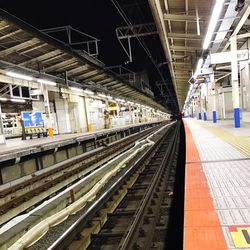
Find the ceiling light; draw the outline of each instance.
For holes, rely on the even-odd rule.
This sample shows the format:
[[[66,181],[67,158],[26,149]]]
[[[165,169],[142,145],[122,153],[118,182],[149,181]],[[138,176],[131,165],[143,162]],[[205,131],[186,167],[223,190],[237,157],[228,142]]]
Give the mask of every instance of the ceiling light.
[[[83,89],[75,87],[69,87],[69,89],[77,92],[82,92],[83,90]]]
[[[22,99],[17,99],[11,98],[10,100],[11,102],[20,103],[25,103],[26,101]]]
[[[101,97],[106,98],[108,97],[104,94],[99,93],[98,96]]]
[[[42,79],[38,79],[37,82],[48,85],[55,86],[56,86],[56,83],[48,80]]]
[[[27,75],[20,74],[12,72],[7,72],[6,75],[16,78],[26,80],[31,81],[33,78]]]
[[[119,102],[125,102],[125,100],[123,99],[116,98],[115,100]]]
[[[8,99],[4,97],[0,97],[0,101],[7,101]]]
[[[114,97],[111,96],[107,96],[107,99],[112,99]]]
[[[194,79],[196,79],[200,72],[201,67],[203,62],[203,60],[201,57],[198,61],[195,73],[193,76]]]
[[[214,31],[215,28],[221,12],[223,6],[224,0],[217,0],[214,6],[213,10],[209,24],[205,39],[203,44],[203,48],[204,50],[208,49],[209,45],[213,35]]]
[[[87,89],[83,91],[85,92],[84,93],[91,95],[95,94],[94,93],[93,91]]]

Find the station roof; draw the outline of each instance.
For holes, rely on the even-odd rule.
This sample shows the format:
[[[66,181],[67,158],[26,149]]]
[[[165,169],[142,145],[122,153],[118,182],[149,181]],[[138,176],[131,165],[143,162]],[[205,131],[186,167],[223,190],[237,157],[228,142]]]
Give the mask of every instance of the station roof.
[[[207,51],[203,51],[203,44],[207,31],[214,5],[216,1],[212,0],[149,0],[150,4],[164,50],[177,96],[180,109],[183,108],[189,87],[188,81],[192,76],[196,67],[198,59],[202,57],[206,59],[207,54],[224,51],[228,50],[230,37],[239,33],[245,33],[248,29],[245,28],[250,24],[248,18],[250,11],[249,2],[246,2],[243,9],[235,11],[236,1],[232,0],[223,1],[223,7]],[[215,77],[219,78],[230,72],[231,69],[229,64],[229,72],[227,67],[220,66],[215,71]],[[246,41],[246,39],[238,42],[238,48]]]
[[[2,69],[12,69],[22,71],[32,72],[32,76],[43,74],[62,77],[65,72],[67,72],[67,78],[81,84],[97,85],[115,94],[125,97],[140,101],[157,109],[165,111],[167,108],[158,103],[150,96],[144,93],[134,86],[127,82],[122,78],[106,69],[101,62],[89,56],[85,53],[80,53],[71,47],[56,40],[33,27],[5,11],[0,9],[0,64]]]

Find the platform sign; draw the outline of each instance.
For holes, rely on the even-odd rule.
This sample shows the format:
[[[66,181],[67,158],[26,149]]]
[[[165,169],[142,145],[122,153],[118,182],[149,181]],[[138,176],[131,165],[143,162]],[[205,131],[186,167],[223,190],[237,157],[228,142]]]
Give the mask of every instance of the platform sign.
[[[42,127],[44,126],[44,122],[42,114],[42,112],[31,112],[25,111],[21,113],[23,122],[24,122],[24,126],[25,128],[38,127]]]
[[[211,64],[216,64],[227,63],[232,61],[232,55],[231,51],[227,51],[229,52],[224,52],[214,53],[210,54],[211,62]],[[245,61],[249,59],[249,53],[248,49],[244,49],[246,50],[238,50],[237,53],[237,60],[240,61]]]
[[[250,225],[238,225],[233,226],[230,226],[228,227],[235,246],[237,248],[245,248],[250,249]]]

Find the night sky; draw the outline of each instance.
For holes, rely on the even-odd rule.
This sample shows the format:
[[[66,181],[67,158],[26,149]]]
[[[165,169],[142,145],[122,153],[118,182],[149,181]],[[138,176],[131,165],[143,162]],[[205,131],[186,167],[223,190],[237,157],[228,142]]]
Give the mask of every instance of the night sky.
[[[128,59],[116,38],[115,29],[120,26],[127,26],[113,4],[111,0],[93,0],[71,1],[60,1],[46,0],[40,1],[28,0],[22,1],[2,0],[0,7],[5,10],[33,26],[40,29],[50,28],[69,25],[79,30],[89,34],[101,40],[99,44],[99,55],[98,59],[105,63],[105,66],[122,65],[136,72],[147,69],[149,74],[150,82],[152,90],[157,94],[157,90],[154,84],[155,80],[160,80],[160,77],[156,71],[150,60],[135,38],[132,41],[133,62],[126,65],[124,64]],[[144,23],[153,22],[153,18],[148,4],[148,0],[117,0],[133,25]],[[166,61],[158,35],[154,35],[143,38],[158,64]],[[167,80],[170,81],[168,69],[165,64],[163,68]]]

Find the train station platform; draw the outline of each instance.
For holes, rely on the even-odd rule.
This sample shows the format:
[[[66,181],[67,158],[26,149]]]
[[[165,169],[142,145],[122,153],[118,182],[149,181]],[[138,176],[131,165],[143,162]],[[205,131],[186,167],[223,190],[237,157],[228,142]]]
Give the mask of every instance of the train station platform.
[[[149,122],[137,124],[120,126],[115,128],[98,130],[99,131],[92,132],[69,134],[57,135],[52,138],[48,137],[23,140],[19,138],[6,140],[6,144],[0,145],[0,184],[4,184],[10,182],[28,175],[33,175],[36,171],[41,170],[59,163],[63,161],[101,147],[104,147],[109,144],[133,134],[160,124],[160,122]]]
[[[0,162],[7,160],[11,158],[15,158],[34,153],[64,146],[74,143],[79,143],[82,141],[86,141],[90,139],[96,139],[99,137],[121,132],[131,129],[134,129],[142,127],[149,126],[154,124],[158,124],[158,122],[148,122],[150,123],[145,123],[129,125],[120,126],[120,127],[108,129],[104,129],[92,132],[76,133],[57,135],[53,137],[46,137],[38,138],[23,140],[20,138],[10,139],[6,140],[6,143],[0,145]]]
[[[218,121],[218,124],[187,118],[188,119],[184,119],[186,134],[186,167],[185,200],[184,223],[184,250],[219,250],[228,249],[232,250],[241,249],[250,249],[250,126],[247,124],[242,124],[242,128],[235,129],[233,126],[233,121]]]

